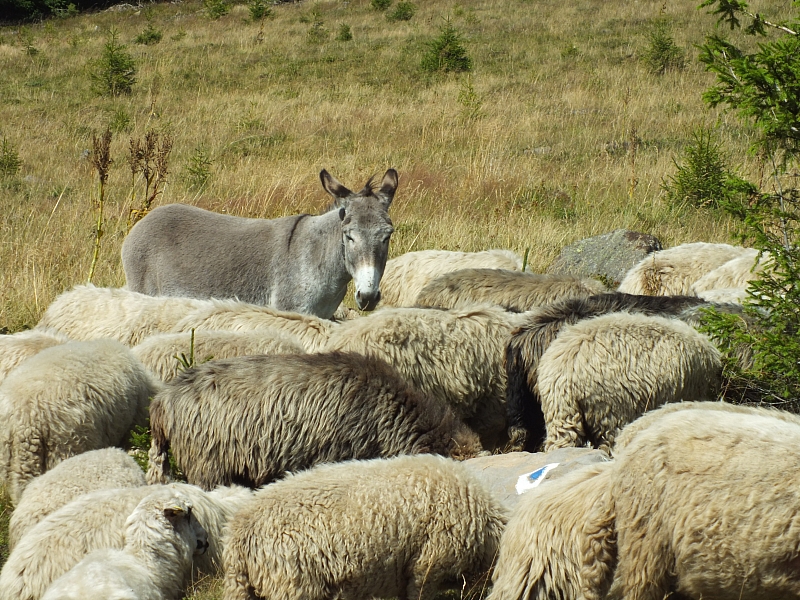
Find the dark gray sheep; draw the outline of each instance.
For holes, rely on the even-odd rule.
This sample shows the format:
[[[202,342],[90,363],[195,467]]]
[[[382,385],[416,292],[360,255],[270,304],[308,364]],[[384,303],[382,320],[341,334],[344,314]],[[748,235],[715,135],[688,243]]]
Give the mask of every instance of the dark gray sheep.
[[[169,447],[189,482],[205,488],[234,483],[258,487],[281,476],[286,472],[302,470],[318,463],[422,453],[473,456],[482,450],[477,435],[459,420],[446,404],[426,397],[406,383],[392,367],[379,360],[348,353],[254,356],[208,362],[175,378],[155,397],[150,408],[152,439],[148,477],[150,483],[166,482],[168,474],[167,452]]]
[[[545,424],[537,388],[537,369],[542,355],[565,326],[574,324],[582,320],[606,314],[623,311],[648,315],[671,316],[681,316],[687,309],[710,305],[699,298],[691,296],[645,296],[615,292],[583,298],[576,298],[560,301],[532,312],[525,323],[513,331],[506,348],[505,366],[508,379],[507,390],[507,405],[510,448],[536,451],[545,438]]]
[[[417,296],[416,305],[420,307],[435,307],[448,309],[465,308],[481,304],[493,304],[514,312],[523,312],[564,299],[586,297],[608,291],[605,285],[597,280],[566,275],[540,274],[509,270],[484,268],[469,268],[444,274],[429,282]]]

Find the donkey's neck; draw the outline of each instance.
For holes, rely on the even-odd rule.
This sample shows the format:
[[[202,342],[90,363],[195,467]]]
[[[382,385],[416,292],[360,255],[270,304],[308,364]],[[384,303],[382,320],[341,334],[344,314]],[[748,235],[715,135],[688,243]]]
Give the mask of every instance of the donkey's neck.
[[[328,317],[332,315],[343,299],[346,293],[347,285],[352,278],[346,267],[341,222],[338,211],[334,210],[313,218],[309,224],[309,233],[314,245],[308,249],[310,261],[308,271],[304,276],[314,278],[317,288],[320,292],[314,303],[316,307],[309,307],[314,314],[330,313]],[[323,312],[316,312],[319,308]]]

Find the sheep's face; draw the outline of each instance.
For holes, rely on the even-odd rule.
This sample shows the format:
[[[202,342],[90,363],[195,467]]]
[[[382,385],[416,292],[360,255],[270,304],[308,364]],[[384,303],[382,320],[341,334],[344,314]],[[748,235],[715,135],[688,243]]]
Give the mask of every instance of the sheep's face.
[[[180,538],[189,542],[190,548],[192,545],[192,540],[194,540],[194,554],[199,555],[205,553],[209,546],[208,536],[206,531],[192,513],[192,505],[187,501],[181,506],[168,506],[164,508],[164,516],[175,530]]]

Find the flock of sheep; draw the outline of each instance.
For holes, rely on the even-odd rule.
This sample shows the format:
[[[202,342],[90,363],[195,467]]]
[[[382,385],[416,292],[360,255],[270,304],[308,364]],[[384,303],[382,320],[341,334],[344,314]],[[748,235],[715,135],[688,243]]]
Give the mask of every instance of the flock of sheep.
[[[701,242],[656,252],[634,267],[614,292],[594,279],[525,273],[519,257],[509,252],[412,252],[388,261],[381,285],[382,307],[366,317],[340,310],[333,320],[234,301],[150,296],[125,290],[79,286],[57,297],[34,330],[0,337],[0,479],[15,506],[8,532],[12,551],[0,574],[0,600],[177,599],[199,573],[224,576],[224,600],[366,598],[427,599],[454,582],[472,581],[494,566],[490,600],[626,598],[800,598],[800,493],[784,483],[800,431],[800,419],[788,413],[716,403],[722,360],[713,342],[694,328],[706,306],[737,312],[746,284],[767,261],[754,250]],[[546,451],[567,446],[595,446],[614,458],[542,484],[523,495],[513,511],[462,460],[508,450]],[[124,450],[132,427],[149,423],[152,438],[147,475]],[[188,483],[172,482],[176,465]]]

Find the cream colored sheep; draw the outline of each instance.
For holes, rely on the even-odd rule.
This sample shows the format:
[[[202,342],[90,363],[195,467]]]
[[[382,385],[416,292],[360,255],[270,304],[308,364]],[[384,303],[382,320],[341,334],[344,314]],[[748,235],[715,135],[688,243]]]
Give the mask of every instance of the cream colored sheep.
[[[35,478],[26,486],[11,516],[9,524],[9,549],[13,548],[24,533],[49,514],[81,495],[101,489],[136,487],[146,485],[144,473],[140,466],[124,451],[118,448],[104,448],[83,453],[64,460],[46,473]]]
[[[644,413],[668,402],[713,398],[721,375],[721,355],[707,338],[682,321],[653,316],[620,312],[585,320],[566,327],[544,352],[538,365],[537,382],[547,433],[544,448],[548,451],[557,447],[591,445],[605,449],[611,446],[618,430]]]
[[[403,377],[424,393],[449,404],[457,414],[481,436],[484,447],[495,448],[505,440],[506,424],[506,374],[503,366],[504,350],[512,329],[524,317],[509,313],[498,307],[485,306],[451,311],[415,308],[380,309],[367,317],[344,323],[332,334],[326,349],[351,352],[382,359],[396,368]]]
[[[700,296],[702,292],[731,288],[746,289],[750,281],[757,278],[759,274],[770,261],[769,254],[759,257],[760,252],[756,249],[746,249],[740,256],[726,262],[706,274],[691,285],[690,293]]]
[[[483,450],[476,434],[460,421],[447,405],[412,388],[393,368],[381,361],[354,354],[338,353],[252,356],[207,362],[174,378],[152,402],[150,412],[152,440],[148,482],[165,483],[169,475],[168,449],[189,482],[208,488],[233,482],[257,487],[284,475],[319,463],[430,452],[470,458]]]
[[[0,383],[8,374],[12,370],[25,360],[38,353],[43,349],[68,342],[69,338],[56,330],[47,328],[19,332],[11,335],[0,335]]]
[[[133,347],[147,337],[156,333],[170,331],[178,321],[192,311],[208,305],[210,301],[178,297],[154,297],[120,288],[102,288],[89,284],[77,286],[59,295],[45,311],[35,329],[53,328],[75,340],[89,340],[101,338],[111,338]]]
[[[252,331],[229,331],[199,330],[194,333],[193,357],[196,364],[212,359],[232,358],[238,356],[265,354],[306,353],[298,339],[284,331],[269,327]],[[185,333],[159,334],[147,338],[132,349],[132,353],[147,367],[166,382],[175,377],[182,365],[178,358],[188,358],[192,353],[192,332]]]
[[[634,424],[619,437],[626,442],[615,449],[615,462],[601,499],[587,515],[585,530],[594,536],[593,543],[584,538],[585,558],[581,578],[587,600],[609,597],[636,600],[660,600],[673,594],[683,597],[719,600],[787,600],[800,598],[800,522],[800,500],[794,475],[799,459],[800,417],[764,408],[731,407],[721,403],[691,403],[646,415],[647,427]],[[592,547],[616,539],[616,556],[592,554]],[[562,514],[571,509],[565,505]]]
[[[616,291],[633,294],[655,295],[660,296],[689,294],[693,284],[711,271],[727,262],[748,252],[747,248],[733,246],[726,244],[714,244],[702,242],[695,242],[653,252],[643,259],[626,274]]]
[[[137,504],[162,486],[143,486],[135,488],[101,490],[80,496],[46,517],[21,538],[0,572],[0,600],[38,600],[53,581],[65,573],[91,552],[98,549],[122,549],[124,545],[125,522]],[[206,492],[195,486],[175,483],[168,486],[187,496],[193,504],[193,514],[208,534],[209,550],[195,559],[195,568],[202,573],[215,574],[221,568],[222,539],[223,531],[232,515],[252,497],[251,490],[237,486]]]
[[[248,304],[231,300],[212,300],[210,306],[198,310],[188,315],[174,326],[171,332],[188,332],[192,329],[200,330],[253,331],[265,328],[279,329],[298,338],[308,352],[316,351],[325,345],[330,334],[337,328],[337,323],[311,315],[282,311],[264,306]]]
[[[123,550],[103,549],[94,551],[54,582],[43,596],[41,600],[105,600],[114,599],[147,600],[177,600],[183,597],[183,591],[191,573],[192,557],[205,551],[208,545],[206,532],[192,515],[192,503],[183,495],[171,489],[156,490],[138,504],[126,521],[125,544]]]
[[[90,341],[65,343],[43,350],[19,365],[0,385],[0,474],[5,481],[12,501],[16,503],[28,481],[52,468],[66,458],[91,450],[127,443],[129,432],[134,425],[146,423],[149,398],[162,386],[131,353],[129,349],[117,341],[105,339]]]
[[[508,250],[494,249],[480,252],[459,252],[439,250],[429,250],[409,252],[387,261],[381,283],[381,306],[412,307],[421,291],[432,279],[449,272],[470,268],[482,268],[501,269],[522,271],[522,258]]]
[[[420,455],[322,465],[265,487],[232,519],[224,551],[224,600],[243,600],[261,597],[304,600],[386,598],[431,599],[448,580],[479,574],[492,566],[506,519],[502,506],[464,465],[442,457]]]
[[[608,291],[605,285],[597,280],[566,275],[538,274],[498,269],[464,269],[444,274],[430,281],[421,291],[416,300],[416,305],[422,307],[436,307],[448,309],[472,307],[479,304],[497,305],[514,312],[523,312],[564,299],[575,298],[583,298]]]
[[[553,481],[546,481],[521,496],[501,539],[498,561],[493,573],[493,586],[487,600],[550,600],[554,598],[582,598],[581,566],[584,559],[585,544],[597,541],[597,545],[592,547],[593,555],[599,556],[603,563],[609,562],[616,550],[612,540],[602,537],[591,541],[583,526],[587,515],[604,492],[613,463],[605,462],[586,466]]]

